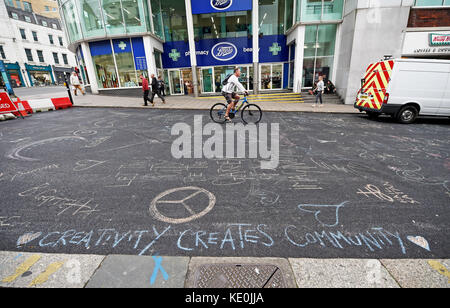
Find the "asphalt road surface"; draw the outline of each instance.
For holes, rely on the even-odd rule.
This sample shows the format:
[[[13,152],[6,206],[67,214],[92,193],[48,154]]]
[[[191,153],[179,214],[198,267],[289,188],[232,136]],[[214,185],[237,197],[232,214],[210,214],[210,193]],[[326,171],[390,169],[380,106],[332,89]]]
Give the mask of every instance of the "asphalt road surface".
[[[249,137],[245,144],[264,148],[263,137],[279,137],[279,157],[277,169],[261,169],[265,157],[259,151],[256,158],[206,158],[200,149],[210,136],[191,137],[192,153],[196,152],[196,158],[174,159],[172,148],[179,135],[171,135],[171,129],[181,127],[194,131],[194,115],[203,115],[203,126],[211,122],[206,111],[183,111],[74,108],[67,110],[34,115],[30,118],[0,123],[0,250],[65,253],[157,255],[166,256],[227,256],[351,258],[450,258],[449,226],[450,216],[450,124],[448,119],[424,119],[413,125],[400,125],[387,118],[371,121],[362,115],[343,115],[300,113],[265,113],[262,124],[267,123],[269,133],[265,133],[260,124],[258,137]],[[222,141],[216,133],[216,150],[235,150],[239,145]],[[279,123],[279,132],[271,125]]]

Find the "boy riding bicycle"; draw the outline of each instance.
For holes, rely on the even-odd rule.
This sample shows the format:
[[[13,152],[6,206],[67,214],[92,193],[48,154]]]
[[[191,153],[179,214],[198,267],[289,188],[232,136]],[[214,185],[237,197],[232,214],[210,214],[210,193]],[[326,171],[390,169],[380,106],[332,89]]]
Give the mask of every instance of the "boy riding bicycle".
[[[241,72],[239,68],[235,68],[234,73],[227,78],[224,82],[224,86],[222,90],[222,95],[225,97],[228,104],[225,116],[225,120],[228,122],[232,122],[229,116],[230,111],[235,108],[236,104],[240,101],[240,96],[235,92],[236,86],[240,92],[244,92],[245,96],[248,96],[248,92],[244,87],[239,81],[239,77],[241,76]]]

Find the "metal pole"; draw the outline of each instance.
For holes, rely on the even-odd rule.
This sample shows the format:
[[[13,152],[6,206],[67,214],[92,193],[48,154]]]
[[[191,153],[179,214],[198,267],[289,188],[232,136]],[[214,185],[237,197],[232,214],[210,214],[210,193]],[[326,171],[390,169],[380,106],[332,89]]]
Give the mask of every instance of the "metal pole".
[[[69,83],[67,79],[67,75],[65,73],[64,76],[65,81],[64,85],[66,86],[68,93],[69,98],[72,104],[73,106],[74,104],[74,103],[71,92]]]

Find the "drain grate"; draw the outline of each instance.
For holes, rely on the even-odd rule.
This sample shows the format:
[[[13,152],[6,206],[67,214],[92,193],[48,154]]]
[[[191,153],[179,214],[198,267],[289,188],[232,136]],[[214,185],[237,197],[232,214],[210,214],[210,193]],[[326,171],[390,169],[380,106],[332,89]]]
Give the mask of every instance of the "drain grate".
[[[206,264],[198,267],[194,274],[194,287],[197,288],[285,288],[286,286],[282,272],[277,266],[273,265],[247,264]]]

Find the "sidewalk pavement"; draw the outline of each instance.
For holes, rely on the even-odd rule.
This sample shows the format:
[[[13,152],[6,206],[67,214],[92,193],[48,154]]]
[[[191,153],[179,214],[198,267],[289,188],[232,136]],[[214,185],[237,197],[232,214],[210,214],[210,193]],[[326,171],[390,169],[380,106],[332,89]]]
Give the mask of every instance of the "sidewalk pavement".
[[[73,96],[74,102],[74,107],[109,108],[146,108],[150,109],[154,108],[161,109],[209,110],[215,103],[223,103],[225,99],[216,97],[206,98],[195,98],[191,96],[165,96],[167,103],[162,105],[161,99],[155,97],[155,107],[143,107],[143,98],[139,97],[123,97],[117,96],[95,95],[88,94],[84,96]],[[312,102],[307,99],[303,103],[289,102],[257,102],[256,104],[260,106],[263,111],[288,112],[307,112],[330,113],[360,113],[352,105],[348,105],[331,103],[327,104],[326,96],[324,100],[325,103],[323,107],[312,107]],[[250,97],[248,102],[252,103],[252,98]]]
[[[401,259],[397,260],[353,259],[238,258],[186,257],[174,257],[115,255],[104,256],[98,255],[55,254],[8,252],[0,252],[0,287],[75,288],[113,288],[117,287],[152,288],[250,287],[257,288],[274,288],[278,287],[295,288],[444,288],[450,288],[449,260]]]

